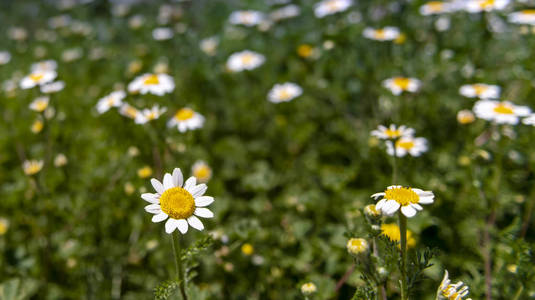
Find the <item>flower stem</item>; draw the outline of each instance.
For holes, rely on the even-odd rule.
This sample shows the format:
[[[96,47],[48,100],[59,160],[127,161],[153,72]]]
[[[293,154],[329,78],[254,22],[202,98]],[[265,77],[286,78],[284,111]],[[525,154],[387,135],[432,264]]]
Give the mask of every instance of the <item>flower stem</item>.
[[[524,287],[525,286],[521,285],[520,286],[517,291],[513,299],[513,300],[517,300],[520,299],[521,294],[522,294]]]
[[[396,141],[393,141],[393,162],[392,179],[392,184],[396,185],[397,183],[397,156],[396,145]]]
[[[187,300],[188,298],[186,292],[186,281],[182,264],[181,247],[181,237],[178,232],[171,233],[172,237],[172,241],[173,249],[175,260],[175,265],[179,282],[179,287],[182,297],[183,300]]]
[[[406,267],[407,263],[407,218],[400,212],[398,213],[399,219],[400,236],[401,248],[401,300],[408,300],[407,275]]]

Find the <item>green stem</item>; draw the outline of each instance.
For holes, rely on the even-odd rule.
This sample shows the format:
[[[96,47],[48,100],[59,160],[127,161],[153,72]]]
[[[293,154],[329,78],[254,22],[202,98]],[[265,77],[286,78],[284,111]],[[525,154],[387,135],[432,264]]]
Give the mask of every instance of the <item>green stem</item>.
[[[517,300],[521,298],[520,297],[523,291],[524,287],[525,286],[521,285],[520,286],[515,294],[514,298],[513,299],[513,300]]]
[[[397,160],[396,141],[398,140],[394,140],[393,142],[392,140],[393,146],[393,161],[392,180],[392,184],[396,185],[397,183]]]
[[[179,286],[182,297],[183,300],[187,300],[188,298],[186,292],[186,281],[182,264],[181,247],[181,237],[178,232],[175,232],[171,234],[173,243],[172,242],[175,261],[175,265],[179,282]]]
[[[398,212],[399,219],[401,250],[401,300],[408,300],[407,275],[406,267],[407,263],[407,218],[400,212]]]

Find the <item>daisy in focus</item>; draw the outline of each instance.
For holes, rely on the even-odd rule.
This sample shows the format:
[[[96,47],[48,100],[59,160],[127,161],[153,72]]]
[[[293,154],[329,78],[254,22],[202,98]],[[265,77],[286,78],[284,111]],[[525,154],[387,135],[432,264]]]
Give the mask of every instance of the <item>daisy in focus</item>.
[[[44,96],[36,98],[34,101],[33,101],[30,103],[29,108],[34,111],[38,112],[42,112],[48,107],[49,101],[49,97],[45,96]]]
[[[420,80],[414,78],[398,77],[393,77],[383,81],[383,86],[391,91],[395,96],[399,95],[404,91],[413,93],[419,90],[421,84]]]
[[[511,1],[507,0],[469,0],[465,2],[464,1],[463,6],[464,10],[470,13],[477,13],[485,11],[501,10],[505,8],[509,3]]]
[[[396,40],[400,35],[401,34],[398,28],[390,26],[388,26],[380,29],[376,29],[369,27],[365,28],[363,32],[363,36],[369,39],[371,39],[379,41],[389,41]]]
[[[512,23],[519,24],[531,25],[535,25],[535,9],[527,9],[521,11],[510,13],[508,16],[508,21]]]
[[[491,85],[480,83],[471,84],[460,86],[459,93],[463,96],[471,98],[475,98],[476,97],[482,99],[495,99],[499,98],[501,90],[499,86],[495,85]]]
[[[139,113],[136,115],[135,119],[135,123],[138,124],[144,124],[153,120],[157,119],[168,110],[164,107],[161,108],[157,105],[156,105],[149,109],[148,108],[144,109]]]
[[[25,160],[23,164],[23,170],[26,175],[32,175],[36,174],[42,170],[44,164],[43,160]]]
[[[498,124],[509,124],[514,125],[518,124],[520,117],[525,117],[531,114],[531,110],[528,106],[518,106],[508,101],[484,100],[480,100],[475,103],[473,110],[476,116],[479,118],[497,123]]]
[[[299,85],[289,82],[279,84],[275,84],[273,88],[269,91],[268,96],[268,100],[273,103],[288,102],[301,95],[302,93],[302,89]]]
[[[371,135],[384,140],[394,140],[403,137],[412,137],[414,133],[414,129],[406,127],[405,125],[402,125],[398,127],[394,124],[392,124],[388,127],[381,125],[379,125],[377,129],[372,131]]]
[[[174,82],[172,77],[166,74],[154,74],[146,73],[135,78],[128,86],[128,91],[131,93],[139,93],[144,95],[148,93],[160,96],[162,96],[165,94],[170,93],[174,90],[175,86]]]
[[[204,229],[204,226],[198,217],[205,218],[213,218],[213,213],[206,207],[214,202],[214,198],[209,196],[203,196],[207,189],[206,184],[196,184],[196,177],[190,177],[184,184],[182,172],[179,168],[175,168],[171,174],[167,172],[164,176],[162,183],[156,179],[151,179],[151,183],[157,193],[145,193],[141,195],[142,199],[150,203],[144,209],[155,216],[152,217],[152,222],[157,223],[167,220],[165,224],[165,229],[166,233],[170,234],[177,229],[184,235],[190,226],[200,231]]]
[[[102,114],[106,112],[112,107],[119,107],[123,104],[122,99],[126,98],[126,94],[124,91],[120,90],[119,91],[115,91],[104,97],[100,99],[99,100],[96,107],[99,114]]]
[[[392,141],[387,141],[386,143],[387,149],[387,153],[392,156],[403,157],[407,154],[412,156],[417,157],[428,150],[427,144],[427,140],[424,138],[418,137],[404,136],[395,141],[395,150],[394,145]]]
[[[469,288],[461,281],[460,281],[452,285],[449,276],[448,271],[446,270],[442,281],[438,289],[437,294],[437,299],[457,300],[461,300],[465,298],[469,293]],[[469,297],[465,300],[471,300]]]
[[[182,108],[176,112],[172,119],[169,120],[167,124],[168,127],[174,127],[176,126],[179,131],[183,133],[189,130],[194,130],[202,127],[204,123],[205,119],[202,115],[196,112],[189,108]]]
[[[32,71],[32,73],[23,78],[20,83],[20,87],[23,89],[27,89],[32,88],[36,86],[41,85],[48,83],[52,81],[56,78],[57,74],[56,71],[52,70],[35,70],[37,71]]]
[[[198,161],[193,164],[192,168],[192,172],[193,176],[197,178],[198,182],[203,183],[205,183],[209,181],[212,175],[212,170],[208,164],[203,161]]]
[[[244,50],[244,51],[233,53],[228,59],[226,65],[227,69],[233,72],[240,72],[246,70],[252,70],[262,65],[265,61],[265,57],[262,55],[252,51]]]
[[[320,2],[315,5],[314,12],[316,17],[320,18],[340,12],[347,10],[352,4],[352,0],[325,0]]]
[[[235,25],[242,25],[250,27],[257,25],[259,25],[265,18],[264,14],[262,12],[251,10],[246,10],[244,11],[238,11],[232,12],[230,16],[229,17],[229,23]]]
[[[450,12],[453,10],[453,4],[448,2],[440,1],[430,1],[421,6],[420,6],[419,10],[420,14],[425,16],[429,15],[440,14]]]
[[[372,194],[374,195],[370,196],[376,200],[380,198],[382,199],[376,204],[376,209],[379,210],[384,214],[390,216],[400,210],[402,214],[409,218],[414,216],[417,212],[423,209],[420,204],[430,204],[434,202],[434,194],[430,191],[424,191],[420,189],[399,186],[393,185],[395,186],[389,186],[384,192]]]

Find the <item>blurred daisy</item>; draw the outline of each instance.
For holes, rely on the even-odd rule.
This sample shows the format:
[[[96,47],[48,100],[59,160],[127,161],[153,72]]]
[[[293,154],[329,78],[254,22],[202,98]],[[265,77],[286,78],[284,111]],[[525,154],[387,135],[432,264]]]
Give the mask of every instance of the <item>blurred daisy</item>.
[[[302,88],[298,85],[294,83],[288,82],[287,83],[275,84],[273,88],[269,91],[268,96],[268,100],[273,103],[288,102],[302,94]]]
[[[32,124],[30,130],[31,128],[32,133],[37,134],[42,131],[43,127],[44,129],[44,124],[42,120],[40,119],[36,119]]]
[[[32,72],[43,71],[57,70],[57,62],[54,60],[45,60],[43,61],[42,61],[32,64],[31,69]]]
[[[469,0],[463,3],[464,7],[464,10],[471,13],[478,13],[484,11],[500,10],[505,8],[509,3],[511,1],[507,0]]]
[[[39,172],[43,168],[44,162],[41,160],[26,160],[25,162],[24,160],[23,167],[24,173],[27,175],[33,175]]]
[[[3,65],[8,63],[11,59],[11,54],[7,51],[0,51],[0,65]]]
[[[68,162],[68,160],[66,156],[62,153],[60,153],[55,157],[54,162],[54,166],[57,167],[61,167],[65,166]]]
[[[387,237],[392,241],[400,243],[400,237],[401,239],[400,233],[400,229],[398,225],[394,223],[384,223],[382,224],[381,225],[381,234],[382,234]],[[407,247],[410,248],[415,246],[416,245],[416,241],[411,231],[407,229]]]
[[[363,32],[363,36],[370,39],[381,41],[391,41],[396,39],[400,36],[400,32],[398,28],[389,26],[379,29],[370,28],[370,27],[365,28]]]
[[[62,81],[56,81],[54,82],[48,83],[40,86],[40,88],[41,92],[46,94],[58,92],[64,89],[65,85],[66,84]]]
[[[414,129],[407,127],[404,125],[399,126],[399,128],[394,124],[392,124],[388,127],[381,125],[379,125],[377,129],[372,131],[371,135],[376,137],[380,139],[389,140],[394,140],[404,136],[411,137],[414,133]]]
[[[244,50],[244,51],[233,53],[228,59],[226,65],[229,70],[233,72],[240,72],[246,70],[251,70],[257,68],[265,62],[265,57],[262,55],[252,51]]]
[[[146,108],[136,115],[135,119],[135,123],[138,124],[144,124],[151,121],[159,118],[167,109],[164,107],[160,108],[157,104],[150,109]]]
[[[126,94],[124,91],[120,90],[119,91],[115,91],[108,95],[100,99],[99,100],[96,107],[99,114],[102,114],[106,112],[112,107],[119,107],[123,104],[122,99],[126,98]]]
[[[206,184],[201,184],[197,185],[195,177],[190,177],[183,185],[183,176],[180,168],[175,168],[172,174],[168,173],[164,174],[163,183],[155,179],[151,179],[151,183],[157,193],[144,193],[140,197],[151,204],[145,207],[146,211],[154,215],[151,221],[157,223],[166,220],[165,227],[166,233],[170,234],[177,229],[184,235],[190,226],[198,230],[203,230],[204,226],[198,217],[205,218],[211,218],[215,215],[205,207],[214,202],[214,198],[209,196],[203,196],[207,189]]]
[[[420,14],[427,16],[427,15],[440,14],[450,12],[452,11],[453,5],[452,3],[441,1],[431,1],[419,7],[419,10]]]
[[[230,16],[229,17],[229,23],[235,25],[243,25],[251,27],[252,26],[259,25],[264,19],[265,18],[263,13],[258,11],[250,10],[247,10],[243,11],[238,11],[232,12]]]
[[[311,295],[317,292],[317,288],[315,284],[311,282],[303,283],[300,289],[302,294],[306,296]]]
[[[137,93],[146,94],[148,93],[156,95],[161,96],[167,93],[171,93],[174,89],[175,85],[172,77],[166,74],[154,74],[146,73],[135,78],[128,86],[128,91],[131,93]]]
[[[200,41],[200,49],[206,54],[210,56],[214,56],[216,53],[217,48],[219,44],[219,40],[216,36],[212,37],[206,38]]]
[[[47,96],[43,96],[37,98],[33,101],[30,103],[29,108],[34,111],[38,112],[42,112],[48,107],[49,101],[49,97]]]
[[[365,239],[361,238],[353,238],[349,239],[346,245],[347,250],[349,254],[355,255],[359,255],[368,251],[369,247],[369,244]]]
[[[322,18],[328,15],[330,15],[347,10],[352,4],[352,0],[325,0],[316,4],[314,10],[315,16],[319,18]]]
[[[181,132],[185,132],[188,130],[194,130],[202,127],[204,123],[204,117],[200,114],[196,112],[189,108],[182,108],[176,112],[172,119],[167,122],[168,127],[175,127]]]
[[[400,95],[403,91],[412,92],[416,92],[420,88],[421,84],[420,80],[414,78],[398,77],[393,77],[383,81],[383,86],[387,88],[395,95]]]
[[[535,9],[527,9],[522,11],[514,12],[509,14],[508,17],[509,22],[518,24],[535,25]]]
[[[445,274],[437,292],[437,299],[458,300],[466,299],[465,298],[469,293],[469,289],[461,280],[453,285],[449,279],[449,275],[447,270],[445,270]],[[467,300],[471,300],[468,297]]]
[[[138,109],[132,106],[127,103],[122,103],[119,109],[119,113],[124,116],[132,119],[136,119],[137,115],[140,113]]]
[[[155,40],[161,41],[162,40],[168,40],[172,38],[174,33],[172,29],[167,27],[161,27],[159,28],[155,28],[152,32],[152,36],[154,39]]]
[[[151,167],[149,166],[145,166],[137,170],[137,173],[138,177],[143,178],[147,178],[151,176],[153,172]]]
[[[298,16],[300,13],[300,7],[296,5],[292,4],[290,4],[282,7],[271,12],[269,16],[271,20],[276,21],[278,21]]]
[[[492,121],[499,124],[508,124],[515,125],[519,122],[519,117],[523,117],[528,116],[531,112],[530,108],[526,106],[519,106],[515,105],[508,101],[484,100],[480,100],[475,103],[473,110],[477,117],[485,120]]]
[[[461,124],[467,124],[471,123],[475,121],[475,117],[471,110],[462,110],[457,113],[457,121]]]
[[[530,125],[535,126],[535,114],[530,114],[530,115],[522,120],[522,123],[526,125]]]
[[[405,136],[398,139],[395,143],[395,151],[396,157],[404,157],[407,153],[415,157],[419,156],[428,150],[426,138]],[[386,143],[387,149],[387,153],[392,156],[394,156],[394,147],[392,141],[387,141]]]
[[[193,164],[192,168],[192,172],[193,176],[197,178],[198,182],[203,183],[205,183],[209,181],[212,175],[212,169],[203,161],[198,161]]]
[[[430,204],[434,202],[434,194],[430,191],[424,191],[420,189],[399,186],[398,184],[393,186],[389,186],[384,192],[372,194],[374,195],[370,196],[376,200],[380,198],[382,199],[376,204],[376,209],[381,211],[383,214],[391,216],[392,215],[399,210],[407,217],[412,217],[419,211],[423,209],[419,204]]]
[[[481,83],[469,84],[461,86],[458,92],[465,97],[474,98],[476,97],[482,99],[495,99],[499,98],[500,94],[500,87],[496,85],[491,85]]]
[[[22,79],[20,83],[20,87],[23,89],[27,89],[32,88],[38,85],[42,85],[48,83],[52,81],[56,78],[57,74],[56,71],[52,70],[35,70],[30,74]]]
[[[4,235],[7,231],[9,228],[9,220],[5,218],[1,218],[0,216],[0,236]]]

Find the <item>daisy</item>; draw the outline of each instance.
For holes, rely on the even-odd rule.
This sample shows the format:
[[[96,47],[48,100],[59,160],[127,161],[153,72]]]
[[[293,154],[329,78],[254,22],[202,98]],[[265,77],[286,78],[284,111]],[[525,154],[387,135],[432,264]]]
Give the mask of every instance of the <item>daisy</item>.
[[[229,17],[229,23],[235,25],[244,25],[249,27],[257,25],[259,25],[265,18],[264,14],[262,12],[251,10],[246,10],[244,11],[238,11],[232,12],[230,16]]]
[[[455,284],[451,284],[451,282],[449,279],[449,275],[447,270],[445,270],[445,274],[437,292],[437,299],[460,300],[464,299],[469,293],[469,289],[461,280]],[[468,297],[466,300],[470,300]]]
[[[44,162],[41,160],[29,160],[31,161],[26,160],[25,162],[24,160],[23,167],[24,173],[27,175],[33,175],[39,172],[43,168]]]
[[[419,7],[419,13],[425,16],[429,15],[438,14],[449,12],[452,10],[452,3],[445,2],[441,1],[431,1]]]
[[[398,77],[395,77],[384,80],[382,85],[387,88],[395,95],[400,95],[404,91],[411,92],[413,93],[419,90],[421,84],[420,80],[414,78]]]
[[[464,10],[465,10],[470,13],[478,13],[484,11],[501,10],[505,8],[509,3],[511,1],[507,0],[469,0],[463,4],[464,6]]]
[[[389,140],[394,140],[405,136],[409,137],[413,136],[414,132],[414,129],[406,127],[405,125],[401,125],[398,129],[395,124],[392,124],[388,127],[381,125],[379,125],[377,129],[372,131],[371,135],[376,137],[380,139]]]
[[[295,17],[299,15],[301,11],[299,6],[292,4],[290,4],[282,7],[271,12],[269,16],[271,20],[275,21],[279,21],[281,20],[290,18]]]
[[[393,157],[395,152],[396,155],[396,157],[404,157],[407,153],[415,157],[419,156],[428,150],[427,144],[427,140],[425,138],[417,137],[416,138],[408,136],[405,136],[398,139],[395,143],[395,150],[394,152],[394,147],[392,141],[387,141],[386,143],[387,149],[387,153]]]
[[[189,225],[200,231],[205,228],[198,217],[205,218],[211,218],[215,215],[209,209],[205,207],[214,202],[214,198],[209,196],[203,196],[207,189],[205,184],[196,185],[196,177],[190,177],[183,185],[183,176],[180,168],[175,168],[172,174],[168,173],[164,174],[163,183],[155,179],[151,179],[151,183],[157,193],[144,193],[140,197],[151,204],[146,206],[145,210],[153,215],[152,222],[156,223],[161,222],[167,219],[165,226],[166,233],[170,234],[177,229],[183,234],[187,233]]]
[[[461,124],[467,124],[471,123],[475,121],[475,117],[473,113],[469,110],[462,110],[457,113],[457,121]]]
[[[11,54],[7,51],[0,51],[0,65],[3,65],[8,63],[11,59]]]
[[[317,288],[315,284],[311,282],[307,282],[302,285],[300,289],[302,294],[305,295],[311,295],[317,292]]]
[[[245,50],[243,51],[234,53],[229,57],[227,61],[226,66],[230,71],[235,72],[240,72],[246,70],[251,70],[257,68],[265,62],[265,57],[262,55],[252,51]]]
[[[42,112],[48,107],[49,101],[49,97],[47,96],[43,96],[37,98],[33,101],[30,103],[29,108],[34,111],[38,112]]]
[[[99,114],[102,114],[106,112],[112,107],[119,107],[123,104],[122,99],[126,98],[126,93],[122,90],[118,90],[120,91],[115,91],[108,95],[100,99],[99,100],[96,107]]]
[[[398,28],[389,26],[379,29],[370,28],[370,27],[365,28],[363,32],[363,36],[369,39],[371,39],[381,41],[391,41],[397,39],[400,35],[401,34]]]
[[[206,54],[210,56],[214,56],[216,53],[217,48],[219,44],[219,41],[218,37],[213,36],[215,37],[204,38],[206,39],[201,40],[200,45],[199,45],[201,50]]]
[[[57,62],[54,60],[46,60],[42,61],[32,64],[31,69],[32,72],[41,71],[47,71],[54,70],[54,72],[57,68]]]
[[[273,103],[288,102],[302,94],[302,89],[299,85],[289,82],[279,84],[275,84],[273,88],[269,91],[268,96],[268,100]]]
[[[508,17],[509,22],[518,24],[535,25],[535,9],[527,9],[522,11],[514,12],[509,14]]]
[[[136,119],[137,115],[140,113],[138,109],[132,106],[127,103],[122,103],[119,109],[119,113],[124,116],[132,119]]]
[[[147,108],[142,110],[141,112],[136,115],[135,119],[135,123],[138,124],[144,124],[148,122],[159,118],[167,109],[164,107],[160,108],[157,104],[150,109]]]
[[[530,115],[522,120],[522,123],[526,125],[530,125],[535,126],[535,114],[530,114]]]
[[[172,127],[176,126],[180,132],[185,132],[188,130],[194,130],[202,127],[205,120],[203,116],[189,108],[182,108],[176,112],[172,119],[167,122],[168,127]]]
[[[50,93],[54,93],[63,90],[65,86],[65,83],[62,81],[57,81],[49,83],[40,86],[40,88],[41,92],[46,94]]]
[[[128,91],[131,93],[137,93],[146,94],[148,93],[160,96],[162,96],[167,93],[171,93],[174,89],[175,85],[172,77],[166,74],[154,74],[146,73],[135,78],[128,86]]]
[[[319,18],[322,18],[328,15],[330,15],[347,10],[352,4],[352,0],[325,0],[316,4],[314,10],[315,16]]]
[[[212,169],[203,161],[198,161],[193,164],[192,168],[192,172],[193,176],[197,178],[198,182],[203,183],[205,183],[209,181],[212,175]]]
[[[27,89],[32,88],[38,85],[42,85],[48,83],[52,81],[56,78],[57,74],[56,71],[52,70],[35,70],[37,71],[32,71],[32,73],[22,79],[20,83],[20,87],[23,89]]]
[[[382,198],[376,205],[376,209],[381,211],[383,214],[391,216],[392,215],[399,210],[407,217],[412,217],[419,211],[423,209],[419,204],[430,204],[434,202],[434,194],[430,191],[424,191],[420,189],[399,186],[400,185],[395,186],[389,186],[383,193],[376,193],[370,196],[376,200]]]
[[[350,254],[355,255],[359,255],[363,253],[368,251],[369,247],[369,244],[365,239],[361,238],[352,238],[350,239],[349,239],[346,245],[347,250]]]
[[[484,100],[480,100],[475,103],[473,110],[476,116],[482,119],[495,122],[499,124],[508,124],[515,125],[519,122],[519,117],[523,117],[528,116],[531,112],[530,108],[526,106],[517,106],[508,101]]]
[[[152,32],[152,36],[154,39],[155,40],[159,41],[164,40],[168,40],[172,38],[173,36],[173,32],[171,28],[165,27],[161,27],[159,28],[155,28]]]
[[[495,99],[499,98],[501,89],[498,85],[491,85],[480,83],[474,84],[469,84],[461,86],[458,92],[465,97],[474,98],[476,97],[482,99]]]

